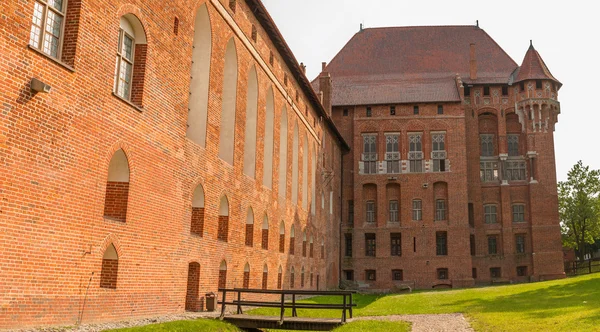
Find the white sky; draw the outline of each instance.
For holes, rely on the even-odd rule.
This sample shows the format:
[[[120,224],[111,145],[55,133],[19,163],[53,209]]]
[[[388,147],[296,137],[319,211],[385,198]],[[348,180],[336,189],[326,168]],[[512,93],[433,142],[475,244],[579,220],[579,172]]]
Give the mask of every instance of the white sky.
[[[595,169],[600,169],[600,156],[593,142],[600,117],[598,103],[593,100],[594,92],[593,78],[600,78],[600,66],[596,64],[600,55],[597,41],[599,32],[597,10],[592,8],[593,1],[508,1],[504,0],[488,1],[461,1],[353,0],[262,0],[299,62],[306,63],[308,79],[312,80],[320,73],[321,62],[329,62],[359,29],[360,22],[367,27],[438,25],[474,25],[477,19],[479,24],[517,63],[521,63],[532,39],[534,45],[555,77],[564,84],[558,95],[562,110],[555,132],[555,144],[558,181],[565,180],[569,169],[579,160]]]

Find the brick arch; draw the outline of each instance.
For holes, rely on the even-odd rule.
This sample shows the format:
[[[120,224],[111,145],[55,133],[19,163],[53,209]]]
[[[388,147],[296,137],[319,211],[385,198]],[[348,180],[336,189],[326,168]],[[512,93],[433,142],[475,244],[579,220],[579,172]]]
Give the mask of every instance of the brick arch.
[[[100,244],[98,252],[99,257],[102,258],[104,254],[108,247],[112,244],[114,247],[116,251],[119,258],[119,259],[123,257],[123,253],[121,244],[117,235],[113,234],[114,233],[109,233],[102,241]]]
[[[106,169],[106,174],[108,174],[108,168],[112,159],[114,155],[117,151],[122,150],[125,154],[127,158],[130,175],[130,183],[132,182],[132,178],[135,176],[136,164],[135,160],[136,156],[133,148],[129,146],[129,144],[123,141],[118,141],[109,148],[102,161],[102,169]]]
[[[476,113],[478,117],[487,113],[495,115],[497,117],[499,117],[500,113],[498,109],[491,107],[482,107],[477,110]]]
[[[116,16],[117,20],[124,16],[129,14],[135,16],[139,21],[145,35],[145,44],[150,44],[152,36],[151,37],[150,30],[147,24],[145,26],[144,22],[148,22],[148,18],[144,15],[140,8],[130,3],[124,4],[117,10]]]

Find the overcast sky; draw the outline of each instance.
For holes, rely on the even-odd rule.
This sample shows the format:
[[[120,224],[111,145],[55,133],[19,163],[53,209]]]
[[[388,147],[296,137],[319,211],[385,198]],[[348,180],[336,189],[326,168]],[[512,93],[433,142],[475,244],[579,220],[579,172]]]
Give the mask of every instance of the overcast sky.
[[[517,63],[521,63],[531,40],[555,77],[564,84],[558,95],[562,111],[556,128],[555,141],[558,180],[565,180],[568,170],[579,160],[595,169],[600,169],[600,154],[593,143],[596,139],[595,133],[599,133],[600,108],[594,99],[596,91],[592,78],[600,77],[598,35],[599,31],[597,12],[589,6],[593,2],[573,1],[505,1],[461,1],[349,0],[262,0],[299,62],[307,64],[307,74],[310,81],[320,73],[321,62],[329,62],[359,29],[361,22],[367,27],[438,25],[474,25],[477,19],[479,24]]]

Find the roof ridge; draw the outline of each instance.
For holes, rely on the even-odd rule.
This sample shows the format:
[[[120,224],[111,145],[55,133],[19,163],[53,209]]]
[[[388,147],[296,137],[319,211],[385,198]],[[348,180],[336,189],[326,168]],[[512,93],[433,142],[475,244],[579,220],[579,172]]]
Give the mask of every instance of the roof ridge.
[[[475,28],[482,29],[482,28],[475,25],[412,25],[410,26],[395,26],[379,27],[375,27],[363,28],[363,32],[365,30],[386,29],[399,29],[418,28],[441,28],[454,27],[467,28],[467,27],[471,28]]]

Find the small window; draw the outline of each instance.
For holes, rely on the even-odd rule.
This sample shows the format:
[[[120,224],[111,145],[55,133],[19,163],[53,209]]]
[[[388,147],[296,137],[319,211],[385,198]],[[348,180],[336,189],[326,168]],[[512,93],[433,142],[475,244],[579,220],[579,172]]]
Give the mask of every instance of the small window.
[[[350,233],[346,233],[345,236],[345,256],[348,257],[352,257],[353,253],[352,251],[353,241],[353,235]]]
[[[519,254],[525,253],[525,235],[523,234],[518,234],[515,236],[516,248],[516,253]]]
[[[508,86],[502,86],[502,95],[504,96],[508,96]]]
[[[499,267],[493,267],[491,268],[490,269],[490,277],[493,279],[501,278],[501,268]]]
[[[372,201],[366,201],[366,222],[370,223],[374,223],[375,221],[375,201],[370,200]]]
[[[436,255],[439,256],[446,256],[448,255],[447,242],[447,232],[436,232]]]
[[[520,82],[519,87],[520,91],[523,92],[525,91],[524,82]]]
[[[476,268],[472,268],[472,278],[475,279],[477,278],[477,270]]]
[[[419,199],[414,199],[412,203],[412,218],[414,221],[418,221],[422,220],[422,201]]]
[[[349,200],[348,203],[348,225],[352,226],[354,223],[354,204],[353,200]]]
[[[512,206],[513,218],[513,222],[524,222],[525,220],[524,216],[525,206],[522,204],[516,204]]]
[[[437,221],[441,221],[446,220],[446,201],[443,199],[439,199],[437,200],[436,201],[436,211],[435,220]]]
[[[438,269],[437,270],[437,278],[440,280],[447,280],[449,279],[449,275],[448,270],[447,268],[440,268]]]
[[[176,37],[178,35],[179,25],[179,19],[180,18],[176,17],[174,19],[174,25],[173,32]]]
[[[413,114],[415,115],[419,115],[419,106],[414,106],[413,109]]]
[[[396,107],[394,106],[390,106],[390,115],[396,115]]]
[[[367,107],[366,110],[366,117],[372,117],[372,111],[371,107]]]
[[[256,44],[257,40],[257,30],[255,25],[252,25],[251,36],[252,39]]]
[[[389,222],[394,223],[395,223],[399,222],[398,215],[398,200],[390,200],[389,203]]]
[[[366,276],[366,280],[371,281],[375,281],[376,279],[376,271],[374,270],[366,270],[365,272]]]
[[[540,80],[536,80],[536,89],[542,89],[542,81]]]
[[[393,271],[392,269],[392,280],[397,281],[402,281],[403,279],[403,270],[394,269]]]
[[[401,244],[401,233],[391,233],[390,236],[390,240],[391,256],[400,256],[402,255]]]
[[[229,3],[229,7],[235,14],[236,10],[236,0],[230,0]]]
[[[413,252],[417,253],[415,252],[417,252],[416,245],[416,237],[413,237]]]
[[[274,55],[272,51],[270,51],[269,58],[269,63],[272,67],[274,64]]]
[[[471,95],[471,88],[469,86],[465,86],[464,89],[464,93],[465,97],[467,97]]]
[[[488,224],[493,224],[497,223],[497,209],[496,205],[486,204],[488,205],[484,205],[484,211],[485,223]]]
[[[469,225],[472,227],[474,227],[474,218],[475,220],[474,213],[474,207],[473,203],[468,203],[468,217]]]
[[[475,235],[471,234],[470,237],[470,252],[472,256],[475,256],[476,254]]]
[[[365,233],[365,256],[375,257],[376,255],[376,235],[373,233]]]
[[[345,280],[349,281],[353,281],[354,279],[354,271],[352,270],[345,270],[344,272],[345,276]]]
[[[488,236],[488,254],[491,255],[497,255],[498,253],[498,237],[494,235],[495,236]]]
[[[348,116],[349,112],[349,110],[347,109],[343,109],[343,116]]]
[[[443,115],[444,113],[443,109],[443,105],[438,105],[437,110],[437,114],[439,115]]]
[[[287,73],[284,73],[284,84],[287,88],[288,84],[288,78]]]
[[[522,277],[527,276],[527,266],[518,266],[516,269],[517,273],[517,276]]]
[[[484,86],[484,96],[489,96],[490,94],[490,87],[488,86]]]

